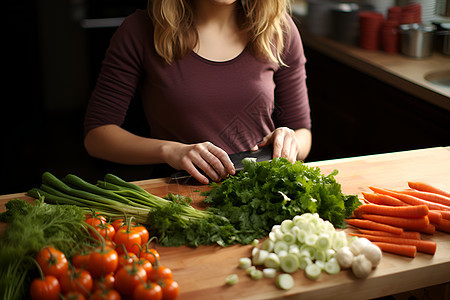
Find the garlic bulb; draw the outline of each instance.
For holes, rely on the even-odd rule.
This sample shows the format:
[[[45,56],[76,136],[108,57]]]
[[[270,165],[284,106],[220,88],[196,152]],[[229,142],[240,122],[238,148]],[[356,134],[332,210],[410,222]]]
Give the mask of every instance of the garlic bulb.
[[[371,273],[372,269],[372,265],[371,261],[366,258],[365,255],[361,254],[355,257],[352,266],[352,270],[354,274],[357,278],[365,278]]]
[[[361,254],[362,254],[372,263],[372,267],[375,268],[380,262],[382,257],[382,253],[381,249],[377,246],[371,243],[370,243],[366,245],[361,249]]]
[[[335,254],[335,257],[341,268],[345,269],[346,268],[350,268],[352,265],[354,258],[354,256],[349,247],[345,246],[337,250]]]

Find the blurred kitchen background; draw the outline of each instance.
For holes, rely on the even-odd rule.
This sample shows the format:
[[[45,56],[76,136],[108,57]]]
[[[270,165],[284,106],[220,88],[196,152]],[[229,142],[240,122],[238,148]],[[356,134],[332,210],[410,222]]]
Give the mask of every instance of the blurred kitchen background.
[[[308,86],[313,120],[313,147],[307,161],[314,161],[438,146],[450,146],[450,87],[446,86],[446,70],[450,70],[450,53],[446,53],[450,37],[449,4],[446,0],[397,1],[393,0],[327,1],[294,1],[293,8],[294,16],[302,35],[307,59]],[[90,158],[83,146],[83,120],[84,112],[110,38],[125,17],[138,8],[146,8],[147,0],[6,0],[4,28],[4,41],[6,68],[1,121],[0,194],[23,192],[39,184],[41,174],[48,170],[60,178],[68,173],[76,174],[91,182],[100,179],[107,172],[113,172],[127,180],[146,179],[152,177],[152,167],[121,166]],[[437,86],[418,83],[403,86],[389,82],[397,80],[398,74],[373,65],[373,61],[397,61],[401,64],[439,65],[439,73]],[[139,134],[147,134],[138,94],[130,108],[125,127]],[[371,62],[361,59],[366,53]],[[414,23],[409,27],[399,28]]]

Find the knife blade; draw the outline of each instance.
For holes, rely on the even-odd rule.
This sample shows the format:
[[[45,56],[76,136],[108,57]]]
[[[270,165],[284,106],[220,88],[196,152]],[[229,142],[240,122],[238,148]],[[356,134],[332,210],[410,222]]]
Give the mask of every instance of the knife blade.
[[[266,147],[262,147],[257,150],[251,150],[230,154],[229,157],[231,161],[234,165],[236,172],[242,171],[243,167],[242,160],[245,158],[254,158],[258,161],[268,161],[272,160],[273,154],[273,149],[271,145]],[[175,181],[179,183],[180,180],[182,180],[186,183],[191,180],[196,181],[187,171],[181,170],[171,174],[170,178],[170,182]],[[189,182],[192,183],[194,182]]]

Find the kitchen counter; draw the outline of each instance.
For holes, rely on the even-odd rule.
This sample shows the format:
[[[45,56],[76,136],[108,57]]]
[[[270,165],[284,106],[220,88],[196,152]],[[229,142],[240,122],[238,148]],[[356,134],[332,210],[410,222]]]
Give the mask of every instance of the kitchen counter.
[[[238,269],[239,258],[250,255],[251,245],[242,246],[238,245],[224,248],[203,246],[198,248],[178,247],[156,247],[161,255],[161,262],[173,270],[175,279],[180,283],[180,299],[273,299],[277,298],[314,299],[335,299],[337,294],[341,299],[363,299],[374,298],[445,283],[450,279],[450,234],[438,232],[433,235],[423,235],[423,239],[437,241],[437,250],[434,256],[420,253],[413,259],[385,253],[380,264],[369,277],[363,280],[357,280],[348,269],[336,275],[322,274],[316,282],[306,278],[303,272],[299,271],[293,274],[296,284],[290,291],[283,291],[276,288],[272,279],[251,280],[244,270]],[[336,168],[339,172],[336,178],[341,184],[344,193],[361,195],[361,191],[369,191],[369,185],[395,189],[405,188],[408,181],[425,181],[450,191],[450,146],[332,160],[308,163],[308,165],[320,167],[323,174],[328,174]],[[199,191],[209,188],[204,186],[170,183],[168,178],[137,181],[136,183],[152,193],[161,196],[171,193],[192,197],[195,207],[203,201]],[[5,210],[4,204],[11,198],[26,198],[25,194],[0,195],[0,212]],[[239,274],[240,280],[235,286],[225,286],[225,277],[233,273]],[[346,231],[352,231],[349,227]]]
[[[439,71],[450,70],[450,56],[446,56],[434,51],[431,57],[420,59],[410,58],[401,54],[392,54],[381,51],[371,51],[363,49],[355,45],[344,44],[323,36],[313,35],[308,33],[306,21],[304,20],[305,8],[302,4],[297,4],[293,6],[293,12],[298,22],[298,26],[301,33],[302,39],[305,45],[349,66],[357,70],[373,77],[392,86],[449,111],[450,111],[450,88],[445,86],[432,83],[426,80],[425,76],[431,72]]]

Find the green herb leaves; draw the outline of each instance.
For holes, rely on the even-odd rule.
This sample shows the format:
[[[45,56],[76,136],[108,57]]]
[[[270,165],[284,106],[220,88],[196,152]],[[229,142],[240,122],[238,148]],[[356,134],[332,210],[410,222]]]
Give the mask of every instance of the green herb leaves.
[[[210,210],[229,219],[232,224],[241,232],[247,232],[255,238],[259,238],[266,235],[274,224],[278,224],[285,220],[306,212],[317,213],[324,219],[328,220],[336,227],[346,227],[345,218],[351,215],[354,209],[360,205],[356,195],[343,195],[340,184],[336,182],[334,176],[337,175],[337,170],[325,177],[318,168],[311,168],[299,161],[293,164],[283,158],[277,158],[269,162],[259,162],[249,159],[243,161],[244,169],[236,175],[228,178],[219,185],[215,185],[213,190],[204,193],[206,197],[205,202],[211,204]],[[248,240],[252,240],[249,236]]]

